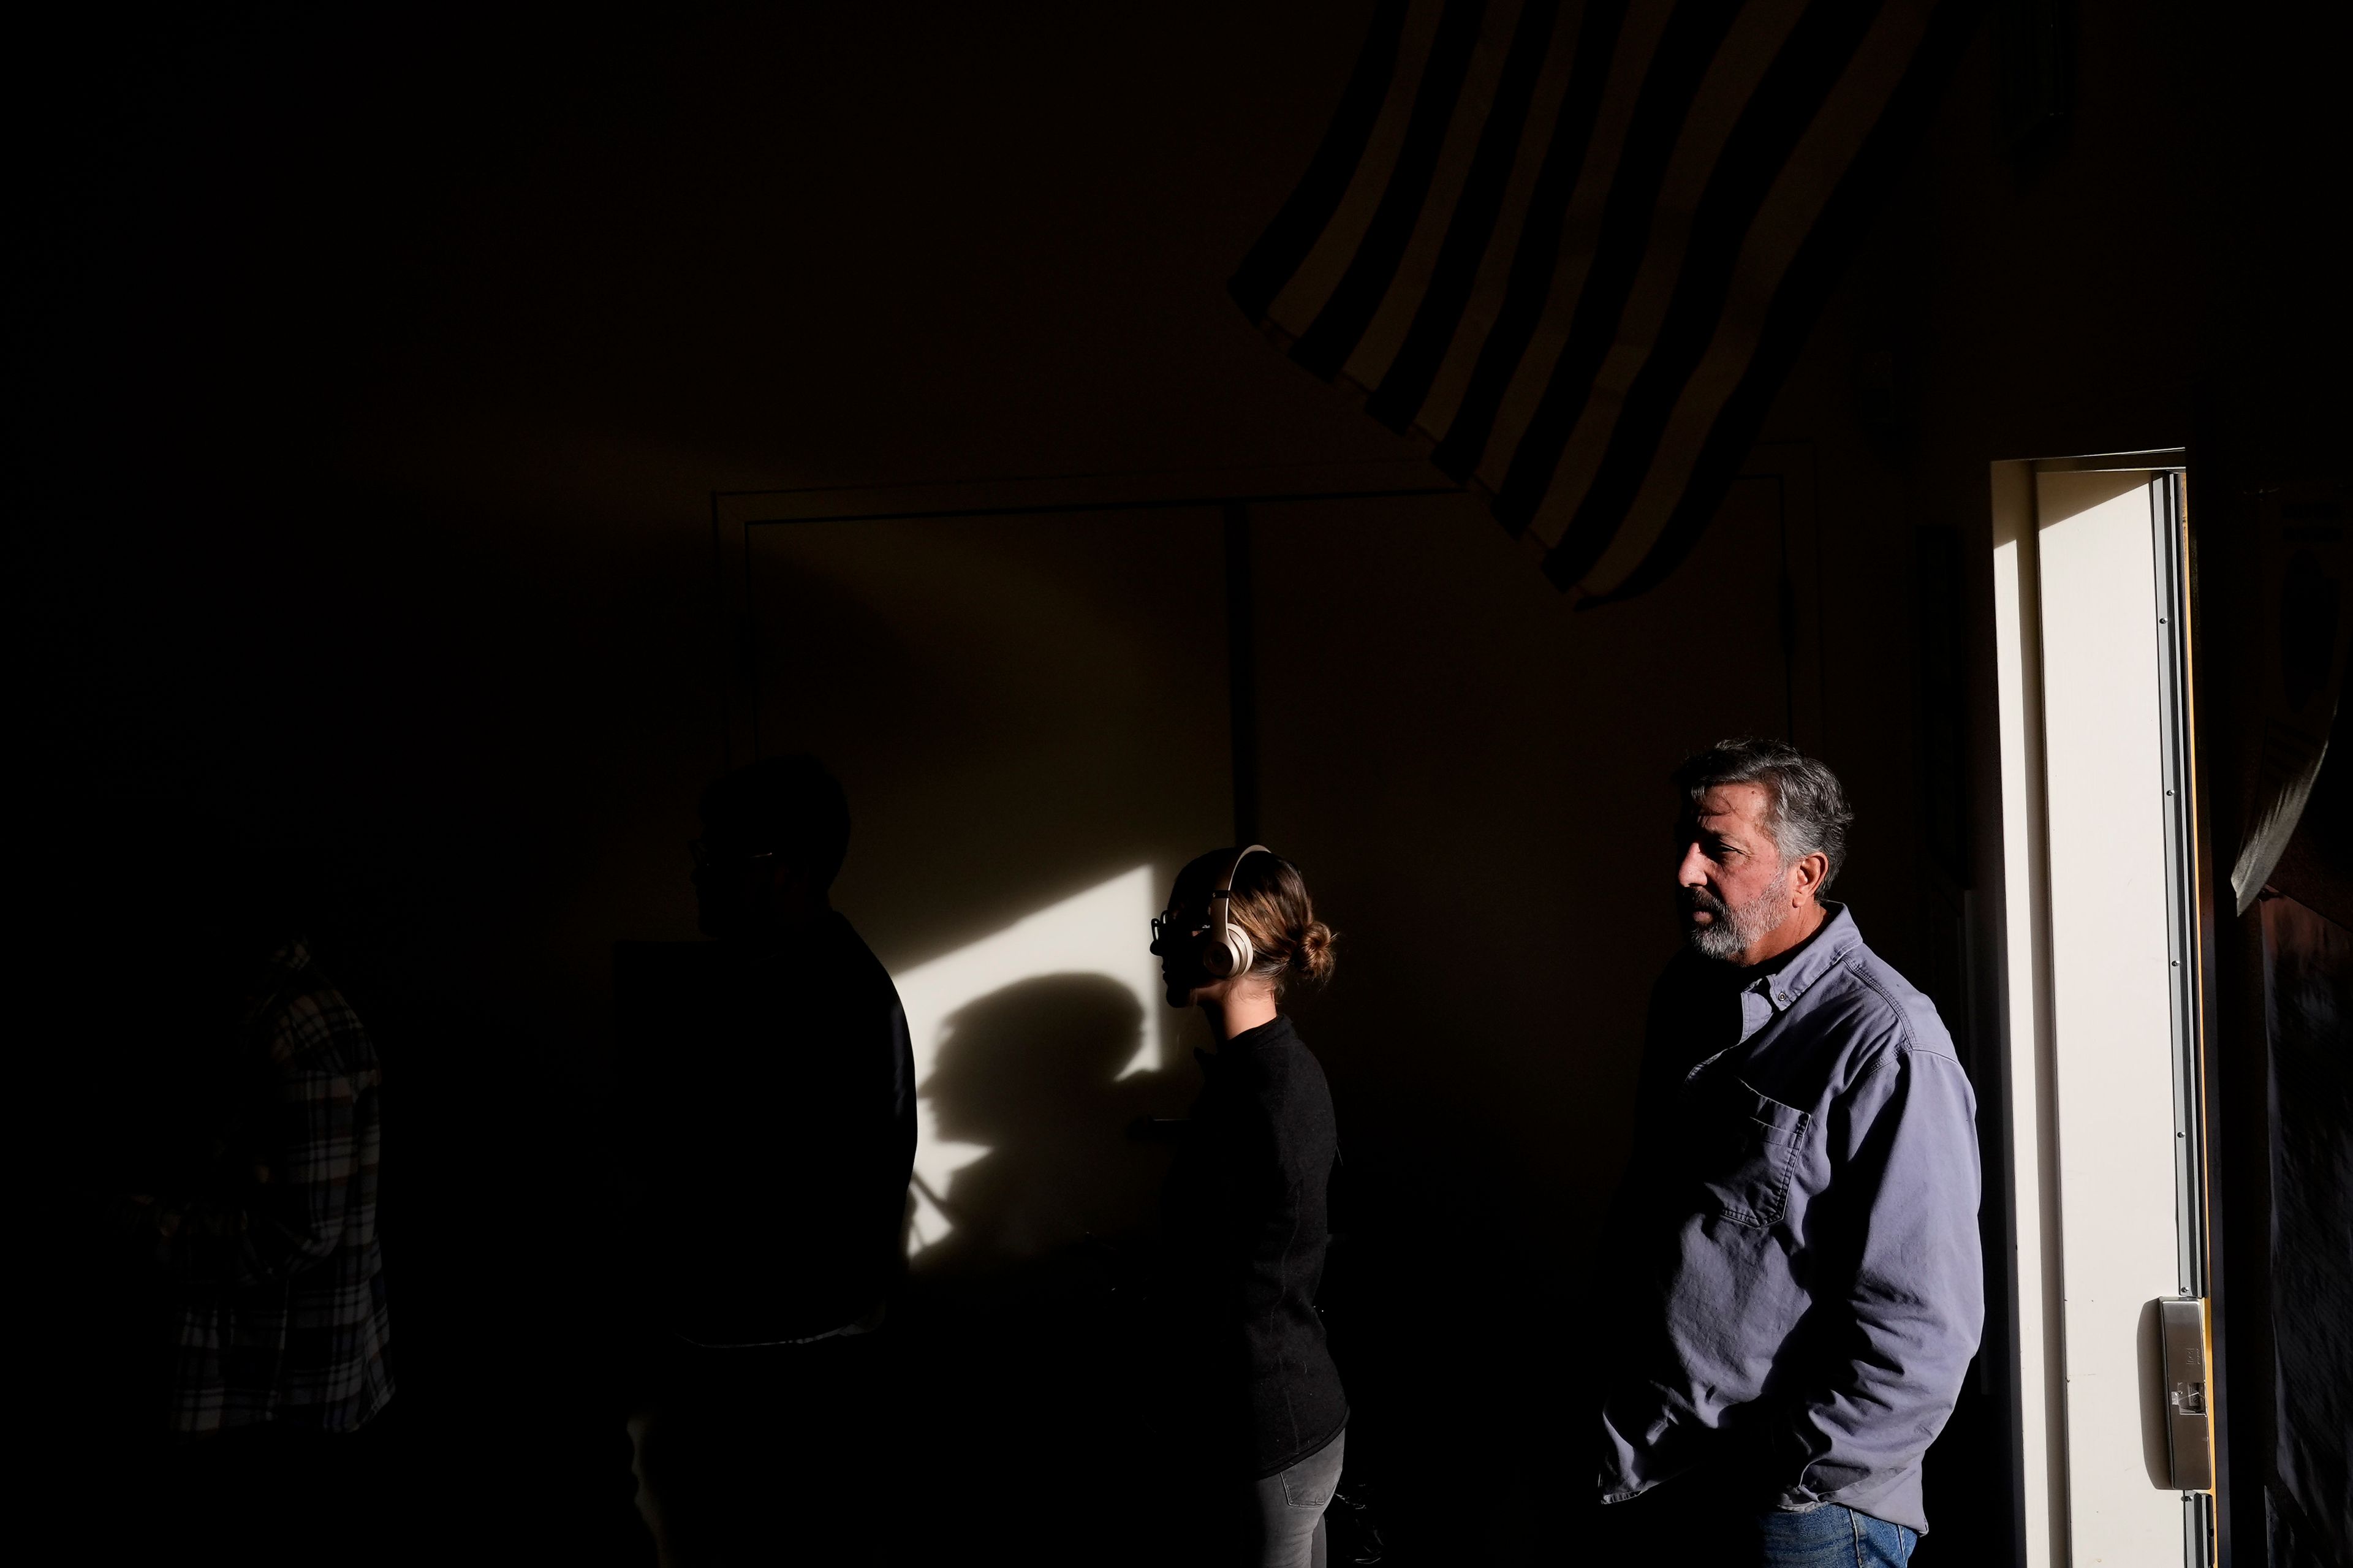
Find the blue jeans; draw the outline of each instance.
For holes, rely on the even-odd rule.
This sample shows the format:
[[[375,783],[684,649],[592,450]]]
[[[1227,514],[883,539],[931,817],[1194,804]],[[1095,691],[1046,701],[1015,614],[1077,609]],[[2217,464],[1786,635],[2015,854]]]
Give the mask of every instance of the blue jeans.
[[[1276,1475],[1254,1482],[1250,1500],[1250,1547],[1243,1559],[1257,1568],[1325,1568],[1328,1549],[1324,1516],[1343,1471],[1345,1431]]]
[[[1905,1568],[1918,1538],[1913,1530],[1834,1504],[1825,1504],[1806,1512],[1771,1512],[1754,1519],[1757,1568]]]
[[[1595,1568],[1906,1568],[1918,1540],[1915,1531],[1840,1505],[1825,1504],[1805,1512],[1756,1511],[1671,1483],[1640,1498],[1601,1508],[1588,1557]]]

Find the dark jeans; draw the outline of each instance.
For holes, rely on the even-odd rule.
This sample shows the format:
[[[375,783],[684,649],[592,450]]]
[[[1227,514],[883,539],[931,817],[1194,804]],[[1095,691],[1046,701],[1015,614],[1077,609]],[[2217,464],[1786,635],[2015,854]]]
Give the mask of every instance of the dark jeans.
[[[1831,1503],[1801,1512],[1763,1511],[1730,1505],[1703,1490],[1669,1482],[1634,1500],[1600,1508],[1589,1563],[1599,1568],[1905,1568],[1919,1538],[1913,1530]]]
[[[97,1561],[167,1564],[232,1560],[259,1568],[315,1563],[331,1557],[340,1568],[395,1563],[401,1556],[393,1535],[402,1499],[389,1469],[385,1430],[393,1418],[390,1410],[356,1434],[329,1435],[268,1424],[193,1437],[159,1435],[95,1457],[103,1476],[113,1469],[118,1482],[92,1510],[89,1531]]]
[[[639,1461],[669,1561],[689,1568],[733,1563],[786,1561],[851,1564],[885,1562],[890,1532],[885,1488],[894,1486],[897,1458],[889,1448],[892,1408],[889,1331],[801,1344],[709,1351],[677,1342],[662,1349]]]
[[[1276,1475],[1254,1481],[1250,1500],[1249,1549],[1242,1560],[1257,1568],[1326,1568],[1328,1533],[1324,1521],[1344,1468],[1345,1431]]]

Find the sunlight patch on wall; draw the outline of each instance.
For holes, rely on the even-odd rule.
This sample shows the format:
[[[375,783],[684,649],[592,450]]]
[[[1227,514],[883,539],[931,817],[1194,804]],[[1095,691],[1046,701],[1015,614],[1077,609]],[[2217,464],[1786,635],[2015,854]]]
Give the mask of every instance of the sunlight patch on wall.
[[[1091,974],[1109,977],[1134,993],[1144,1022],[1122,1079],[1165,1065],[1172,1038],[1171,1017],[1161,1001],[1158,963],[1148,951],[1148,923],[1161,905],[1153,867],[1141,866],[1044,909],[964,948],[893,975],[908,1019],[918,1090],[919,1141],[914,1163],[914,1212],[907,1247],[911,1258],[943,1240],[955,1226],[934,1199],[947,1193],[957,1171],[989,1153],[988,1145],[946,1140],[937,1134],[935,1107],[926,1092],[952,1016],[968,1005],[1019,982],[1050,974]]]

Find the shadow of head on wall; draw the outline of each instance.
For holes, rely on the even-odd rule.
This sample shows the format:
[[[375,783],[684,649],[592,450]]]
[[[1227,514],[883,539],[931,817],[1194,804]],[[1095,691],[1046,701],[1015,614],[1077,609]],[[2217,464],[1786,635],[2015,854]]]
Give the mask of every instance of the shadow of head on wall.
[[[1040,1268],[1092,1237],[1115,1242],[1150,1229],[1167,1164],[1166,1149],[1138,1142],[1128,1132],[1137,1118],[1180,1115],[1198,1083],[1191,1066],[1123,1075],[1143,1044],[1145,1016],[1133,989],[1106,975],[1064,973],[1025,979],[974,1001],[947,1017],[934,1070],[918,1089],[933,1107],[938,1137],[988,1151],[955,1173],[944,1192],[933,1194],[954,1228],[913,1260],[916,1276],[946,1280]]]

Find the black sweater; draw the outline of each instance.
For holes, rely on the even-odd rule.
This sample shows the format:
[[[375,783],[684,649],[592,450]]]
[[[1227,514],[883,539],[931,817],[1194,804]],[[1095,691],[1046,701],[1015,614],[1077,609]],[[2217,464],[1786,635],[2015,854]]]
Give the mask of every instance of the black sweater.
[[[1247,1431],[1247,1450],[1236,1452],[1259,1478],[1274,1475],[1328,1443],[1345,1425],[1349,1411],[1314,1303],[1328,1243],[1327,1190],[1337,1151],[1335,1118],[1325,1076],[1285,1017],[1226,1041],[1219,1054],[1198,1053],[1207,1081],[1169,1178],[1165,1214],[1179,1271],[1176,1285],[1201,1377],[1199,1395],[1218,1408],[1211,1416],[1235,1444]]]

